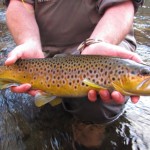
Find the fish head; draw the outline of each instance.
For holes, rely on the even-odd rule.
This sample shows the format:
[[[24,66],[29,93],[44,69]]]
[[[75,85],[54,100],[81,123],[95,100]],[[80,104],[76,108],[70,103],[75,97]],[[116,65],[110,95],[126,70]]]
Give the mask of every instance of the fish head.
[[[149,96],[150,94],[150,66],[144,64],[140,64],[135,62],[136,63],[131,64],[127,64],[125,73],[120,75],[119,81],[113,82],[114,89],[120,92],[125,95],[130,95],[145,96]]]

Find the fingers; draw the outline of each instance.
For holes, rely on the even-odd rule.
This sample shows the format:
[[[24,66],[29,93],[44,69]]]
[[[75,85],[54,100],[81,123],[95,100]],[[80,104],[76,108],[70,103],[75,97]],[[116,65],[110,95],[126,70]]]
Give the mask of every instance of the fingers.
[[[134,102],[134,104],[138,102],[140,98],[139,96],[131,96],[131,100],[133,104]]]
[[[100,96],[102,101],[105,103],[109,103],[108,104],[112,102],[115,102],[117,104],[124,104],[125,102],[125,96],[123,96],[120,92],[116,91],[114,91],[110,94],[111,93],[107,90],[100,90],[99,93]],[[96,91],[92,90],[90,90],[88,94],[89,101],[94,102],[97,100],[97,95]],[[131,96],[131,100],[133,104],[134,102],[134,104],[138,102],[140,98],[139,96]]]
[[[23,85],[11,87],[11,91],[17,93],[26,93],[30,90],[31,86],[30,84],[21,84]]]
[[[117,45],[113,45],[108,43],[103,42],[99,43],[93,44],[85,48],[82,53],[83,54],[99,55],[108,56],[118,57],[126,59],[130,59],[137,62],[142,63],[143,63],[142,58],[141,60],[140,56],[133,52],[129,51],[124,48]]]
[[[120,94],[120,93],[116,91],[112,92],[112,94],[109,94],[111,93],[107,90],[100,90],[99,92],[101,99],[104,103],[111,103],[112,101],[118,104],[123,104],[125,100],[124,96]],[[92,90],[91,89],[88,93],[88,95],[89,101],[94,102],[97,100],[97,95],[96,91]]]
[[[123,95],[116,91],[115,91],[110,94],[111,93],[107,90],[100,90],[99,93],[101,98],[104,103],[108,103],[115,102],[117,104],[123,104],[125,101],[125,99]]]
[[[19,86],[13,86],[11,87],[11,91],[17,93],[28,93],[30,95],[34,96],[38,93],[36,92],[39,92],[39,90],[29,90],[31,89],[31,85],[27,83],[28,84],[23,84]]]
[[[110,103],[111,101],[111,96],[109,91],[107,90],[100,90],[99,93],[101,98],[104,103]]]
[[[32,42],[28,42],[26,43],[25,43],[21,45],[18,46],[9,53],[8,56],[7,60],[5,61],[5,65],[10,65],[14,64],[17,60],[21,58],[21,59],[30,58],[44,58],[44,55],[41,49],[40,47],[39,49],[38,42],[36,45],[34,42],[30,43]]]
[[[18,59],[22,57],[23,53],[22,55],[22,51],[19,50],[17,46],[15,49],[8,54],[8,57],[6,61],[5,60],[5,65],[11,65],[15,63]]]
[[[119,51],[121,50],[117,51],[117,57],[128,59],[141,63],[143,63],[143,62],[139,55],[130,51],[125,50]]]
[[[19,86],[13,86],[11,87],[11,91],[17,93],[27,93],[32,96],[35,96],[38,92],[42,92],[39,90],[29,90],[31,89],[31,85],[27,83],[25,84],[23,84]]]
[[[95,90],[90,90],[88,93],[88,97],[89,101],[94,102],[97,100],[97,94]]]
[[[34,96],[38,93],[42,91],[39,90],[29,90],[27,93],[33,96]]]
[[[115,92],[112,92],[111,96],[113,100],[116,104],[124,104],[125,101],[125,97],[120,93],[117,91],[113,91]]]

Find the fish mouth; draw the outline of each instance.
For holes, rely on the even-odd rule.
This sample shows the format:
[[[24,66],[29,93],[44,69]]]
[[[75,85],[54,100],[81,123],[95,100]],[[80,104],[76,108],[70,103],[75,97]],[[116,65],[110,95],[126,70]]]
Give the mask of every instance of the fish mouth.
[[[146,91],[144,92],[149,91],[149,95],[150,93],[150,78],[148,78],[144,80],[140,83],[138,85],[136,89],[142,91]]]

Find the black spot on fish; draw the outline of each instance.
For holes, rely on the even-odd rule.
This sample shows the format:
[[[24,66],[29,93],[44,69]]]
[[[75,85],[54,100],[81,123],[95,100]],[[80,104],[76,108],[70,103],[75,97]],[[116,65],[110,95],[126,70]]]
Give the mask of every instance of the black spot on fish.
[[[85,86],[85,83],[82,82],[82,86]]]
[[[91,73],[94,71],[90,70],[88,71]]]
[[[83,78],[86,78],[86,75],[84,73]]]
[[[96,72],[96,70],[94,70],[94,75]]]
[[[92,80],[95,84],[95,79],[93,79]]]
[[[124,70],[122,70],[122,75],[124,72]]]
[[[114,71],[110,71],[110,74],[114,73],[112,72]]]
[[[121,74],[121,71],[118,71],[118,74]]]
[[[111,70],[111,66],[107,69]]]
[[[64,72],[64,76],[65,75],[68,73]]]
[[[112,80],[115,81],[115,79],[116,78],[112,77]]]
[[[46,80],[49,80],[49,76],[48,77],[47,75]]]

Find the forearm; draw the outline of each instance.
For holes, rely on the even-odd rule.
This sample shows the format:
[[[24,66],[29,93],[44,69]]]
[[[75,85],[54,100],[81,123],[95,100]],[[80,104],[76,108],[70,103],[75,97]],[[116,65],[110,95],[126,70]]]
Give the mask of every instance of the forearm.
[[[119,4],[115,6],[108,8],[101,19],[97,25],[95,29],[90,37],[90,38],[99,39],[100,39],[106,42],[117,45],[118,44],[120,43],[129,32],[132,26],[134,14],[134,7],[132,1],[129,0],[128,2],[125,2],[121,4]]]
[[[21,1],[15,0],[11,0],[6,13],[7,25],[17,45],[19,45],[29,41],[36,42],[37,46],[38,44],[39,48],[41,48],[41,44],[40,39],[39,30],[35,19],[33,6],[29,4],[25,4],[25,6]]]

